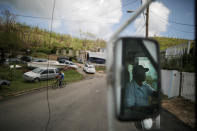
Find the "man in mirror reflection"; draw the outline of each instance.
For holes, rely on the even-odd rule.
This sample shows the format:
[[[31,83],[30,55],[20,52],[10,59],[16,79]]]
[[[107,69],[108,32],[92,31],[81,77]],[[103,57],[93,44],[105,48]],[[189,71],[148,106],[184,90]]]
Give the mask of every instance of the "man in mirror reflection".
[[[151,86],[144,82],[146,78],[146,72],[150,71],[149,70],[148,68],[145,68],[141,65],[136,65],[133,67],[132,74],[133,79],[132,81],[127,83],[126,85],[125,92],[125,106],[128,108],[134,106],[148,106],[149,104],[149,96],[151,96],[154,91],[155,93],[155,88],[154,90]]]
[[[144,113],[146,114],[148,110],[138,110],[138,107],[143,106],[148,106],[149,104],[149,96],[150,96],[154,93],[152,92],[157,92],[151,86],[144,82],[146,78],[146,72],[150,71],[149,70],[148,68],[145,68],[141,65],[136,65],[133,67],[132,74],[133,80],[127,82],[125,90],[125,105],[126,109],[125,113],[128,115],[136,116],[141,115]],[[147,129],[144,127],[152,127],[153,120],[150,118],[137,122],[135,122],[135,124],[136,128],[141,129]],[[136,109],[132,111],[131,110],[131,109]],[[146,128],[149,129],[151,128]]]

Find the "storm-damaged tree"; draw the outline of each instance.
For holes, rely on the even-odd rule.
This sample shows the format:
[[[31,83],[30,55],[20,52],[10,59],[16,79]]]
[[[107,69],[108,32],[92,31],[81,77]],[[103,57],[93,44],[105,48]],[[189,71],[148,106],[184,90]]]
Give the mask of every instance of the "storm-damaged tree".
[[[14,15],[9,12],[11,11],[6,10],[4,11],[2,11],[0,17],[0,51],[1,55],[0,53],[1,60],[0,58],[1,63],[4,63],[5,59],[5,53],[8,53],[13,56],[16,56],[16,52],[19,51],[22,45],[22,41],[21,41],[19,29],[16,23],[15,17]]]

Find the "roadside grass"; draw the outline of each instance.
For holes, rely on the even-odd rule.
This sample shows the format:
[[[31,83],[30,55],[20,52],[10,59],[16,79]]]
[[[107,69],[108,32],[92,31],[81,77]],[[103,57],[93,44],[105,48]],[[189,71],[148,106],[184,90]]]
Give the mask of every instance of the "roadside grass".
[[[72,69],[70,70],[64,71],[65,78],[64,79],[65,81],[69,83],[78,81],[83,79],[84,78],[82,74],[78,73],[76,70]]]
[[[101,71],[105,72],[106,71],[106,67],[104,66],[96,66],[95,68],[97,72]]]
[[[35,83],[36,82],[31,82],[25,81],[23,77],[23,73],[29,71],[25,66],[19,69],[16,69],[14,75],[12,76],[11,70],[7,67],[0,67],[0,79],[10,80],[9,81],[11,82],[10,86],[2,86],[0,89],[0,96],[4,97],[8,96],[17,92],[28,91],[26,90],[36,89],[44,87],[47,87],[47,81],[42,81]],[[83,76],[75,70],[66,70],[68,71],[64,71],[65,76],[64,80],[68,83],[75,82],[83,79]],[[49,87],[55,80],[53,79],[51,80],[49,80],[48,83]]]

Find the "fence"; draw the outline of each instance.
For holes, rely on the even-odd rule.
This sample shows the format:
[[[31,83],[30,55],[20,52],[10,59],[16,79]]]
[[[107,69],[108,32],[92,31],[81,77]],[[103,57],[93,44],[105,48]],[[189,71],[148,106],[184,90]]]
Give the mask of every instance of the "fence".
[[[188,99],[192,101],[195,101],[195,73],[191,73],[183,72],[182,75],[182,83],[181,92],[181,96],[183,96],[183,97]]]
[[[162,70],[161,74],[162,76],[161,75],[162,79],[162,92],[169,97],[169,98],[174,97],[179,95],[180,83],[180,73],[178,71],[174,70]]]
[[[195,75],[196,74],[192,73],[183,72],[181,77],[181,73],[175,70],[163,70],[161,71],[162,83],[161,81],[162,87],[162,92],[170,98],[175,97],[181,95],[183,97],[192,101],[195,101]]]

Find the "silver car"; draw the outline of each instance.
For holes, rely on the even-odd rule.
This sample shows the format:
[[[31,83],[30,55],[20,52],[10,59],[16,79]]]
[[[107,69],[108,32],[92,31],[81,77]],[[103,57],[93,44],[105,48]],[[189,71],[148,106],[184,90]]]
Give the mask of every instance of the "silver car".
[[[65,60],[64,63],[65,64],[69,67],[76,69],[79,67],[71,61]]]
[[[56,77],[58,75],[59,71],[58,69],[50,67],[46,68],[48,67],[37,67],[39,68],[35,68],[34,70],[24,73],[23,78],[28,81],[32,81],[37,82],[41,80],[46,80],[48,77],[48,79],[52,79]]]

